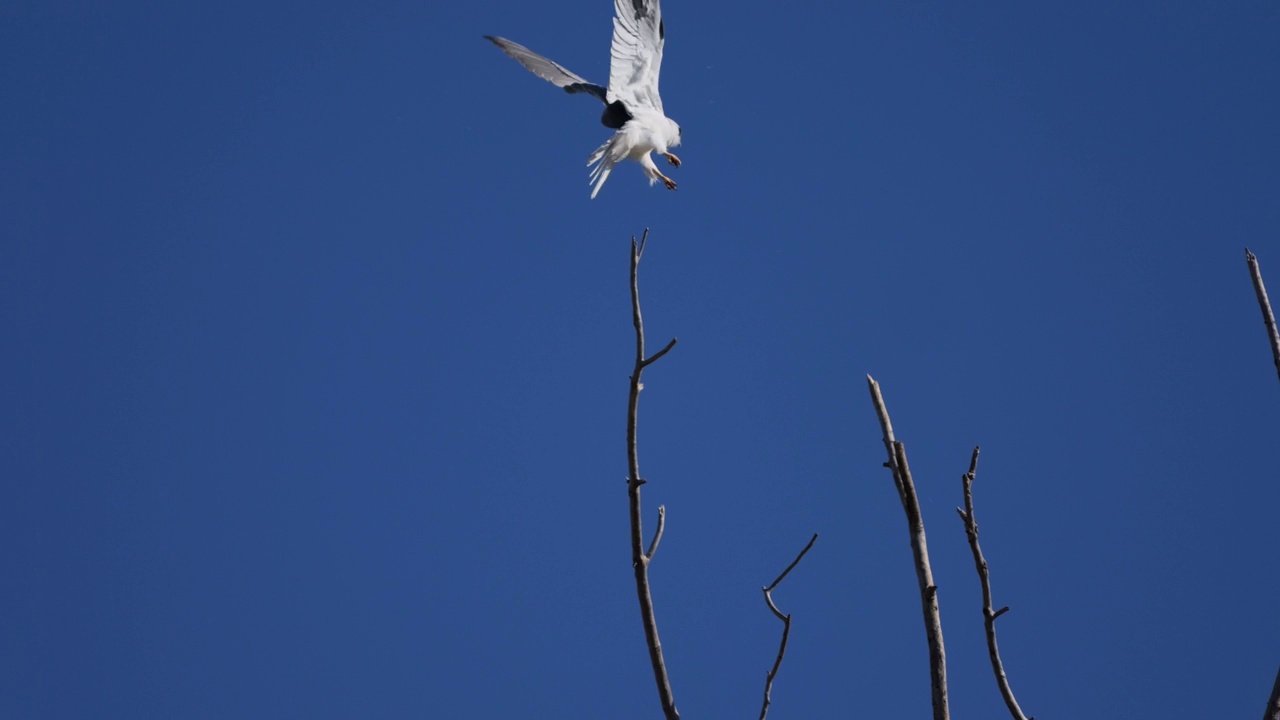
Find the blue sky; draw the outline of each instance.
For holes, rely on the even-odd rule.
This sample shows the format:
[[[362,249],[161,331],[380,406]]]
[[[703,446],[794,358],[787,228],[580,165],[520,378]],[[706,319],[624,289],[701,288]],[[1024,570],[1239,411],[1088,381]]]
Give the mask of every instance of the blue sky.
[[[648,525],[663,503],[668,527],[651,576],[677,703],[686,718],[754,717],[780,629],[758,593],[817,531],[822,538],[774,597],[795,623],[771,718],[927,716],[926,652],[906,534],[863,376],[880,380],[921,493],[946,634],[954,714],[1003,713],[982,642],[979,590],[955,508],[972,446],[984,448],[975,493],[997,600],[1004,657],[1023,709],[1040,717],[1256,717],[1280,665],[1276,514],[1280,499],[1280,394],[1242,254],[1250,246],[1280,290],[1280,6],[1275,2],[1085,2],[1045,5],[667,3],[663,100],[684,131],[678,192],[648,187],[635,165],[621,166],[590,202],[585,157],[608,136],[589,97],[569,97],[526,72],[480,37],[506,35],[599,82],[607,78],[611,4],[602,0],[459,3],[245,3],[4,3],[0,9],[0,404],[0,716],[8,718],[445,717],[658,718],[631,581],[626,522],[624,415],[632,349],[626,280],[629,236],[653,228],[640,279],[651,343],[679,336],[680,346],[646,373],[640,436]]]

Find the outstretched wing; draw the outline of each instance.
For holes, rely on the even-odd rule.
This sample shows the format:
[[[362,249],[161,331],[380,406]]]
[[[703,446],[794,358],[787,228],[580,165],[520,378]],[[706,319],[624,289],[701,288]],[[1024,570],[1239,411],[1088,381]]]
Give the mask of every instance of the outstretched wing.
[[[659,95],[658,84],[664,41],[664,28],[661,16],[659,0],[615,0],[614,34],[612,39],[610,75],[606,103],[621,100],[634,109],[647,107],[662,113],[662,103]]]
[[[589,82],[555,62],[534,52],[523,46],[503,38],[485,35],[484,37],[496,45],[508,55],[517,61],[534,74],[571,93],[586,92],[607,103],[605,88]]]

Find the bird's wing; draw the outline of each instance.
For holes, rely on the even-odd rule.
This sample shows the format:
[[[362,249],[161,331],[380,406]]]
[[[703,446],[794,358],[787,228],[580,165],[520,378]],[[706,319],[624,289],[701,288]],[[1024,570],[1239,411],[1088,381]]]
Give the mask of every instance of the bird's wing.
[[[615,0],[614,32],[612,37],[610,74],[606,104],[619,100],[636,108],[647,108],[663,112],[658,89],[658,83],[664,43],[664,30],[659,0]]]
[[[605,102],[606,89],[589,82],[555,62],[532,51],[525,47],[504,38],[486,35],[485,37],[534,74],[571,93],[587,92]]]

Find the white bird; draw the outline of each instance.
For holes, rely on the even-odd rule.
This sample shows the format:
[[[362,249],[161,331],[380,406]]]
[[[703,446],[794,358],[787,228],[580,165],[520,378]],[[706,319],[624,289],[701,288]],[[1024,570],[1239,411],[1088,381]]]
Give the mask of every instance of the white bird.
[[[638,161],[652,185],[660,179],[669,190],[676,190],[676,183],[661,173],[651,157],[651,152],[658,152],[674,167],[680,167],[680,159],[668,150],[681,142],[681,128],[664,114],[658,83],[665,36],[659,0],[615,0],[614,30],[612,39],[610,75],[607,89],[589,82],[555,62],[503,37],[484,36],[533,73],[572,94],[584,92],[600,99],[606,105],[600,122],[617,132],[592,153],[587,162],[588,166],[595,165],[590,174],[590,182],[595,184],[590,195],[594,199],[615,165],[625,159]]]

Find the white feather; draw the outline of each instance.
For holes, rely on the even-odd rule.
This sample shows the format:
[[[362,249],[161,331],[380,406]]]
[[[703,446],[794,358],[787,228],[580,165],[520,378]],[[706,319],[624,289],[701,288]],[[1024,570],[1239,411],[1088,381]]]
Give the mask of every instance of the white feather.
[[[505,38],[485,36],[532,72],[571,93],[586,92],[604,101],[607,107],[603,121],[607,127],[616,127],[624,118],[628,118],[616,132],[589,156],[591,196],[594,200],[616,164],[627,159],[639,162],[652,185],[661,178],[670,189],[675,189],[675,183],[661,174],[650,154],[656,152],[666,155],[671,163],[678,166],[678,159],[669,154],[669,149],[680,144],[680,126],[665,116],[658,90],[658,81],[665,40],[659,0],[615,0],[615,11],[609,82],[607,88],[592,84],[555,62]]]

